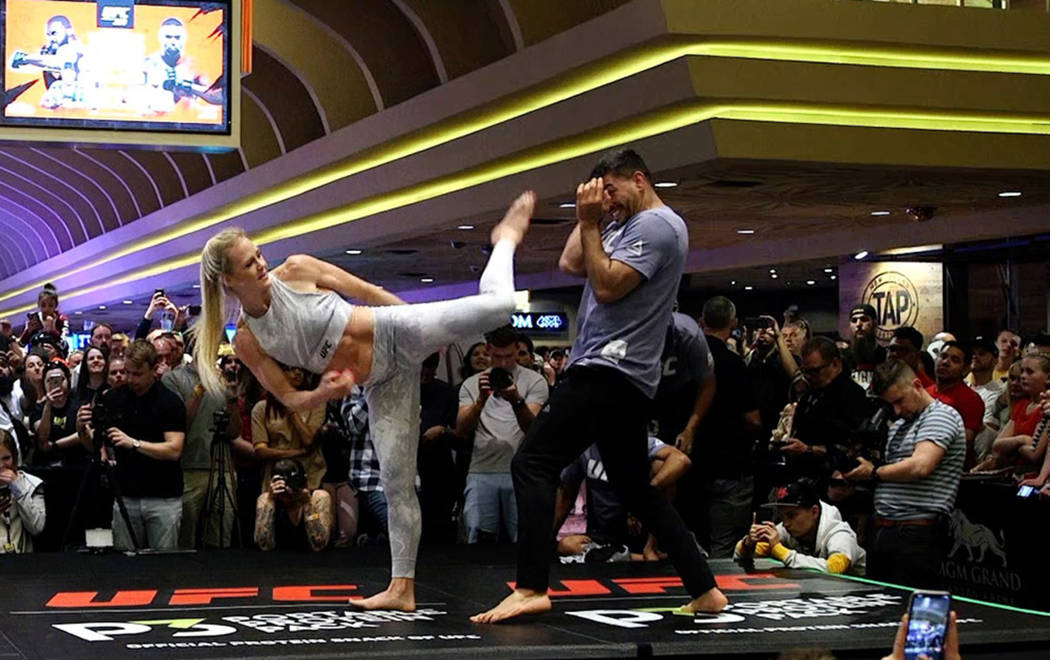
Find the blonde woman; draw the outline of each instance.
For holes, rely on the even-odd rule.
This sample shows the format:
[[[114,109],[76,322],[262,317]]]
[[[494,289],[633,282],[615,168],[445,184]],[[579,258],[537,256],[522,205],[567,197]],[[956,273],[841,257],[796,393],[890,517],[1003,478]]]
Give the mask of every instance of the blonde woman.
[[[365,386],[373,443],[380,459],[382,485],[388,500],[392,579],[386,591],[353,604],[366,609],[415,610],[414,571],[420,533],[420,511],[414,488],[419,430],[420,366],[424,358],[442,346],[505,325],[514,308],[513,255],[526,233],[536,200],[531,190],[518,197],[491,233],[493,246],[488,263],[480,279],[478,296],[406,306],[394,295],[328,263],[306,255],[293,255],[271,273],[260,250],[241,229],[225,230],[208,241],[202,253],[201,269],[202,315],[196,326],[195,358],[203,385],[213,392],[224,392],[219,372],[213,368],[226,319],[224,298],[228,293],[241,307],[235,344],[236,354],[266,388],[291,411],[301,412],[346,395],[356,382]],[[322,375],[314,390],[298,391],[285,377],[280,363]],[[371,306],[347,304],[340,296],[352,298]]]

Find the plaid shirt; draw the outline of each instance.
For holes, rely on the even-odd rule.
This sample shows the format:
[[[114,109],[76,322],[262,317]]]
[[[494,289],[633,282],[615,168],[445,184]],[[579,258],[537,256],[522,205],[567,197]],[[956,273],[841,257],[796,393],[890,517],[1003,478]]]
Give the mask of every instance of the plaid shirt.
[[[342,418],[346,425],[350,441],[350,460],[349,483],[356,491],[374,491],[381,492],[379,460],[371,441],[368,419],[368,411],[363,388],[356,385],[351,392],[344,400],[341,407]]]

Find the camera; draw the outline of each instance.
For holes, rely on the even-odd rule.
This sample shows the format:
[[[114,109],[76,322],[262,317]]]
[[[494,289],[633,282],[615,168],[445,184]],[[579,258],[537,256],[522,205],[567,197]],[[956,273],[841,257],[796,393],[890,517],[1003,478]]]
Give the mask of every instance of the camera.
[[[491,367],[489,374],[489,379],[490,387],[494,390],[504,390],[514,385],[513,375],[506,369],[499,367]]]
[[[271,473],[271,480],[279,478],[283,480],[288,491],[293,494],[306,488],[307,480],[306,474],[301,465],[293,461],[290,465],[281,460],[274,467]]]
[[[210,430],[213,437],[213,443],[218,442],[229,442],[228,431],[231,418],[229,411],[225,408],[220,408],[213,413],[212,426]]]
[[[831,470],[838,470],[844,474],[859,466],[858,457],[863,457],[876,463],[880,461],[887,436],[889,423],[890,413],[888,406],[880,401],[878,409],[868,418],[863,421],[860,425],[849,437],[846,442],[828,446],[827,461]]]
[[[97,432],[105,432],[114,427],[119,426],[120,422],[120,416],[118,411],[107,406],[103,400],[99,398],[94,403],[91,410],[92,414],[91,421],[92,425]]]

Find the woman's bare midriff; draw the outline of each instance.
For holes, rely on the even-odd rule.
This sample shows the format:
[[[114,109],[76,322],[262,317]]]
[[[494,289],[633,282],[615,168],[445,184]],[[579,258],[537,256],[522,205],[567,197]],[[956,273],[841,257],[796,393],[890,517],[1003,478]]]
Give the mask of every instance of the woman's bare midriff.
[[[362,383],[369,377],[372,365],[374,332],[375,328],[374,315],[370,307],[355,305],[344,331],[338,347],[327,369],[339,371],[349,369],[353,375],[357,383]]]

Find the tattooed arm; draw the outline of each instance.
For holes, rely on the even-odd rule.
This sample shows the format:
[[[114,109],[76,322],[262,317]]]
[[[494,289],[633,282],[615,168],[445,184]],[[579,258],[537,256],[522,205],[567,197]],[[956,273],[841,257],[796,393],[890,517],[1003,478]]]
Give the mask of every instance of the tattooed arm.
[[[268,492],[262,494],[258,497],[256,506],[255,541],[262,551],[274,550],[276,544],[275,533],[275,504],[273,496]]]
[[[314,552],[323,550],[327,547],[332,529],[333,516],[331,498],[328,492],[318,489],[311,494],[310,501],[306,506],[305,515],[307,537],[311,548]]]

